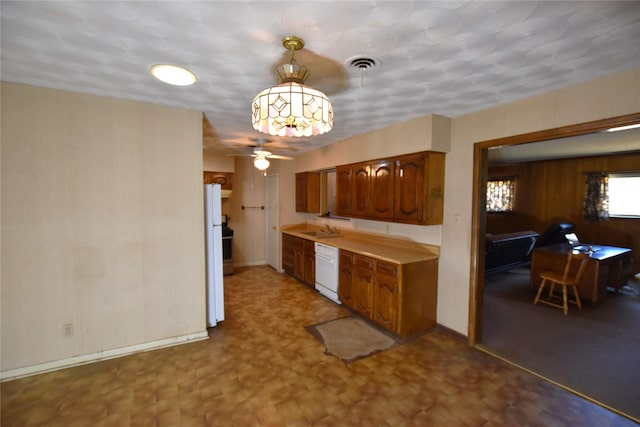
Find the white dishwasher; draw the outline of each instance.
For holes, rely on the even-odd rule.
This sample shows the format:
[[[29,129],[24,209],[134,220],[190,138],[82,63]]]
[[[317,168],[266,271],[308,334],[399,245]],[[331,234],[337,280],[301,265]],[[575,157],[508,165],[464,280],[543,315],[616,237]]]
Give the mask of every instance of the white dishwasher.
[[[339,250],[337,247],[329,246],[315,241],[315,287],[318,292],[335,302],[340,304],[338,296],[339,258]]]

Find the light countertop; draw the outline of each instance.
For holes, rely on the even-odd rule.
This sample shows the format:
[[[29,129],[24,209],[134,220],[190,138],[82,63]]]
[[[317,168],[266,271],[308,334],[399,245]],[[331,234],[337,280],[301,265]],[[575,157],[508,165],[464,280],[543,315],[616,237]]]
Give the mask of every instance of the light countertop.
[[[292,225],[283,226],[281,231],[286,234],[318,242],[367,256],[398,264],[407,264],[424,261],[439,259],[439,246],[424,244],[401,238],[340,229],[338,236],[324,237],[318,237],[315,232],[323,230],[319,225],[303,223]]]

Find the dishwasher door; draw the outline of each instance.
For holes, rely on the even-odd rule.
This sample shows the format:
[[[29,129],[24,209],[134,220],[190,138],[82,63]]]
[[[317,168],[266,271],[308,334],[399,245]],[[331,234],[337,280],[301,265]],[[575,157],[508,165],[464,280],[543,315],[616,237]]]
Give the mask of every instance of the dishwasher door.
[[[335,247],[316,242],[315,245],[315,259],[316,263],[315,268],[316,273],[315,282],[315,287],[318,292],[335,302],[340,304],[338,296],[339,257],[339,249]]]

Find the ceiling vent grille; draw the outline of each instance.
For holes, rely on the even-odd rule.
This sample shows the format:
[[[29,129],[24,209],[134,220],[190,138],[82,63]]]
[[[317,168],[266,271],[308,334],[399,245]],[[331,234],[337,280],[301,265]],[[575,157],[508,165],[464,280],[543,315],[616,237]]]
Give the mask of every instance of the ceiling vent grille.
[[[364,87],[364,78],[365,72],[369,72],[380,64],[380,60],[374,57],[358,55],[350,58],[345,61],[345,65],[350,68],[360,73],[361,87]]]
[[[368,71],[375,67],[379,64],[379,60],[375,58],[363,56],[357,56],[349,59],[347,61],[348,66],[357,70],[362,71]]]

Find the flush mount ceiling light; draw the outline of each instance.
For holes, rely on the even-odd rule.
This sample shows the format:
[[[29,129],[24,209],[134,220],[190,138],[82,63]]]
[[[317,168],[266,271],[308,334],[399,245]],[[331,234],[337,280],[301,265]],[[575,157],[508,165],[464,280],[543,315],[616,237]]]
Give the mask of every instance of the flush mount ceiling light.
[[[188,86],[194,84],[197,79],[196,75],[188,69],[174,65],[164,64],[155,64],[150,69],[150,73],[156,78],[161,81],[172,85],[181,86]]]
[[[266,134],[278,136],[286,136],[305,137],[323,134],[330,131],[333,126],[333,114],[331,104],[326,94],[303,84],[310,72],[306,67],[298,65],[294,58],[295,51],[304,48],[304,42],[300,37],[289,36],[282,39],[282,45],[292,53],[290,63],[281,65],[275,69],[279,81],[278,85],[265,89],[256,96],[252,105],[252,124],[254,129]]]
[[[606,130],[609,132],[614,132],[618,131],[627,130],[633,129],[640,128],[640,124],[632,124],[634,125],[629,125],[611,128]]]

